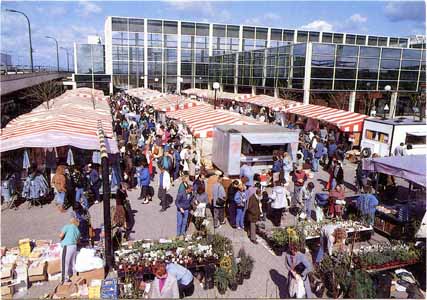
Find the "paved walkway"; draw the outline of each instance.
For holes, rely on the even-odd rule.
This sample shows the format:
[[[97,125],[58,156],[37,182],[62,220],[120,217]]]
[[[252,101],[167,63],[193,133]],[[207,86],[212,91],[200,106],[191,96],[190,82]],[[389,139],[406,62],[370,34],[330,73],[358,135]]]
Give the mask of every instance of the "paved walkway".
[[[235,253],[242,247],[255,259],[253,274],[249,280],[245,280],[244,285],[239,287],[237,291],[228,291],[224,296],[217,294],[216,289],[210,290],[204,290],[197,285],[193,297],[198,298],[230,297],[237,298],[282,298],[286,295],[285,286],[287,274],[283,256],[276,256],[266,247],[264,242],[259,238],[260,243],[256,246],[250,242],[245,232],[234,230],[227,224],[216,231],[232,239]],[[68,214],[58,212],[52,204],[28,209],[22,206],[17,210],[9,210],[2,213],[1,227],[2,231],[1,242],[3,246],[16,246],[18,240],[22,238],[41,239],[51,239],[55,242],[59,241],[58,234],[61,227],[68,222]],[[140,239],[149,238],[153,239],[174,237],[176,230],[176,209],[173,204],[166,212],[160,212],[160,202],[156,196],[150,204],[144,205],[138,198],[140,190],[134,190],[127,193],[135,216],[135,225],[130,239]],[[39,286],[33,286],[25,297],[30,298],[38,297],[51,291],[53,287],[52,281]],[[94,228],[99,227],[103,222],[102,203],[91,206],[90,211]],[[354,181],[355,165],[347,162],[344,167],[346,186],[351,187]],[[323,187],[320,183],[327,180],[328,174],[321,170],[312,181],[316,183],[316,190],[320,192]],[[178,185],[178,181],[169,193],[175,198]],[[290,223],[294,222],[293,216],[289,216],[284,223]],[[154,188],[157,195],[157,180],[154,180]],[[374,238],[385,240],[375,233]],[[292,183],[289,189],[293,190]],[[354,193],[348,190],[349,194]]]

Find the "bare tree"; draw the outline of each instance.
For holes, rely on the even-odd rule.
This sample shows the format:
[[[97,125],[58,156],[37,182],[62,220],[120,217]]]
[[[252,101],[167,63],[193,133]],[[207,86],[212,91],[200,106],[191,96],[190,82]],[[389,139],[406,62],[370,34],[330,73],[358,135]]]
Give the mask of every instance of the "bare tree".
[[[63,91],[62,89],[62,85],[56,81],[47,81],[29,88],[25,94],[26,97],[30,98],[33,103],[41,104],[45,103],[48,110],[50,109],[50,100],[61,95]]]
[[[346,104],[348,103],[349,97],[348,93],[344,92],[337,92],[333,93],[328,93],[328,100],[335,104],[335,105],[338,109],[345,110]]]

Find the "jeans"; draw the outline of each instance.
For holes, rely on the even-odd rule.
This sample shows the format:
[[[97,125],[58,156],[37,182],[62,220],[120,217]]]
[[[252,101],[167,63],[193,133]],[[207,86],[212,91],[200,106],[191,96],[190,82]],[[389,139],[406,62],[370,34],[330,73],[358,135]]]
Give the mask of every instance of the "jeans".
[[[64,247],[63,246],[61,255],[62,259],[61,258],[62,279],[63,281],[68,280],[69,280],[71,276],[75,273],[75,268],[77,252],[77,245],[69,245]]]
[[[188,210],[184,210],[184,213],[178,210],[177,213],[177,236],[184,235],[185,235],[187,223],[189,211]]]
[[[166,210],[168,206],[167,200],[166,197],[167,193],[165,189],[159,187],[158,192],[158,197],[160,200],[160,204],[162,208],[162,209]]]
[[[238,207],[236,210],[236,226],[242,228],[243,230],[244,226],[244,208],[242,207]]]
[[[220,224],[224,222],[224,208],[222,207],[214,207],[214,227],[216,227],[220,226]]]
[[[88,209],[88,201],[85,195],[84,194],[84,189],[82,188],[76,188],[75,199],[76,202],[80,202],[83,208]]]
[[[318,172],[319,162],[319,158],[313,158],[312,163],[312,171],[314,172]]]
[[[312,203],[312,199],[306,199],[304,200],[305,212],[307,216],[307,220],[310,220],[311,219]]]
[[[229,222],[232,227],[235,227],[236,225],[236,205],[233,200],[229,205],[229,212],[228,210],[229,216]]]
[[[179,174],[180,168],[179,162],[178,164],[177,162],[173,173],[173,180],[177,180],[175,179],[179,178]]]
[[[299,186],[295,185],[294,187],[294,191],[293,200],[291,206],[299,206],[301,202],[301,192],[302,186]]]
[[[67,193],[63,192],[57,192],[56,195],[55,200],[56,198],[56,203],[59,205],[63,206],[64,204],[65,198],[65,194]]]
[[[94,195],[95,199],[95,201],[100,201],[100,194],[99,190],[100,186],[100,183],[98,183],[90,187],[91,190]]]
[[[334,190],[337,185],[337,182],[335,178],[333,178],[331,182],[331,185],[330,190]]]

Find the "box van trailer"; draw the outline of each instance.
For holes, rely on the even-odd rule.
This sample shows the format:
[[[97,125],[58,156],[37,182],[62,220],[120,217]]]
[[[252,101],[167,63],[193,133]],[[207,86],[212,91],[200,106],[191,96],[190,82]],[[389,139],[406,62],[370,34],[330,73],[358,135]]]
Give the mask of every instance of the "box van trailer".
[[[263,170],[271,167],[273,163],[273,152],[280,150],[287,151],[295,162],[298,147],[299,137],[299,130],[293,129],[289,129],[274,125],[219,125],[214,128],[212,151],[212,162],[217,167],[227,176],[239,176],[241,164],[252,164],[255,172],[260,174]]]
[[[364,120],[364,124],[361,143],[360,145],[361,149],[369,148],[372,153],[376,153],[382,156],[391,156],[397,146],[401,143],[412,146],[412,149],[407,150],[407,154],[425,154],[427,150],[426,138],[427,134],[427,127],[426,122],[402,117],[403,118],[389,119],[368,118]]]

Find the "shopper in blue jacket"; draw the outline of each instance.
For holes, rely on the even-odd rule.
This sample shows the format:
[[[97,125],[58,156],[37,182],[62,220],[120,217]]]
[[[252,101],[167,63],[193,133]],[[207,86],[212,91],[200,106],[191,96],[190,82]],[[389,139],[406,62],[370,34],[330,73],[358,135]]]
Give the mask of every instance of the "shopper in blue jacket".
[[[184,183],[185,185],[185,191],[178,193],[176,201],[177,213],[177,236],[184,236],[186,231],[187,222],[190,208],[191,208],[191,203],[193,199],[192,192],[192,187],[189,183]]]
[[[143,204],[147,204],[151,200],[150,185],[150,175],[147,163],[143,163],[142,167],[139,171],[138,174],[138,178],[141,185],[141,188],[140,197],[137,199],[140,200],[144,199]]]

